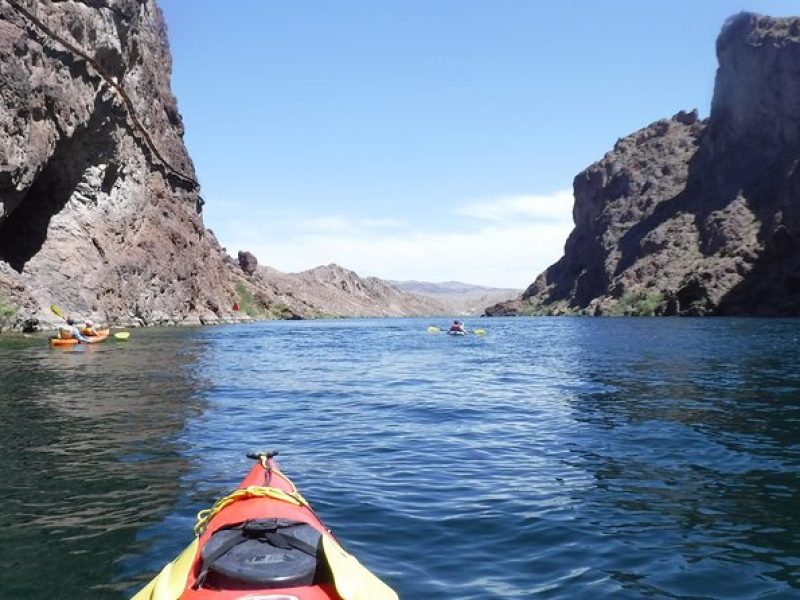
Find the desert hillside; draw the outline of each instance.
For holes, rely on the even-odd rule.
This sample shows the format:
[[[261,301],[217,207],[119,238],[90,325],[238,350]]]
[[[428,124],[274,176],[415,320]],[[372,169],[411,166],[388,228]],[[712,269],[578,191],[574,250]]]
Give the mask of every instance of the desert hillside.
[[[361,277],[351,271],[334,264],[330,264],[298,273],[285,273],[269,267],[259,268],[260,275],[278,291],[277,297],[295,312],[308,317],[399,317],[441,315],[450,313],[448,308],[434,299],[402,290],[388,282],[374,277]]]

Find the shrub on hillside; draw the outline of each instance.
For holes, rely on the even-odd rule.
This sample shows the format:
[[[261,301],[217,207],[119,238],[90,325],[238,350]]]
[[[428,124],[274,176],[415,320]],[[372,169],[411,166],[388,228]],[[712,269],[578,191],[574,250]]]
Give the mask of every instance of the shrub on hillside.
[[[661,292],[629,292],[622,296],[612,310],[610,314],[618,316],[655,316],[659,314],[665,298]]]
[[[9,325],[11,321],[17,312],[18,308],[4,298],[0,297],[0,332]]]

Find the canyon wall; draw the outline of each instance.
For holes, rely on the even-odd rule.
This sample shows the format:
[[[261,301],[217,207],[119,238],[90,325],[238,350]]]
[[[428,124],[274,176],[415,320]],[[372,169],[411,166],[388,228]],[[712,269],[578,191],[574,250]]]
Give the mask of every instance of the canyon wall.
[[[53,321],[49,308],[52,302],[71,313],[113,323],[187,323],[230,318],[237,285],[253,286],[242,272],[202,223],[203,202],[192,162],[183,141],[183,123],[170,87],[171,61],[164,20],[155,0],[0,0],[0,291],[0,296],[20,307],[18,315]]]
[[[717,41],[718,68],[709,119],[699,120],[696,111],[682,111],[619,140],[609,153],[574,178],[574,227],[566,243],[564,256],[537,278],[519,298],[487,308],[486,314],[539,314],[800,315],[800,57],[800,18],[774,18],[743,12],[727,20]]]

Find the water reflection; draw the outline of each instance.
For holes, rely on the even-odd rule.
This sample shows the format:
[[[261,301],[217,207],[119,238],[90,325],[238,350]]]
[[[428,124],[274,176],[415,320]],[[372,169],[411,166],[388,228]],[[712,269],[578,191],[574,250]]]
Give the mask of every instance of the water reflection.
[[[179,476],[186,467],[174,440],[189,415],[198,411],[197,395],[196,350],[183,344],[188,332],[135,332],[136,344],[115,343],[64,350],[50,350],[44,338],[6,343],[0,349],[0,457],[6,473],[2,484],[3,510],[0,517],[0,560],[5,566],[0,576],[3,597],[117,598],[128,582],[111,583],[120,576],[118,562],[128,554],[139,554],[143,550],[135,535],[143,523],[158,521],[177,499]]]
[[[597,532],[612,549],[605,563],[598,562],[624,590],[641,595],[687,595],[705,589],[712,597],[748,598],[781,590],[786,594],[800,586],[797,566],[799,518],[792,495],[800,488],[800,378],[800,357],[796,354],[797,321],[725,320],[672,320],[653,329],[653,320],[583,320],[569,330],[570,343],[577,345],[572,369],[579,380],[597,385],[584,392],[577,388],[572,402],[575,420],[583,425],[571,443],[572,463],[594,474],[596,484],[580,505],[581,518],[597,524]]]

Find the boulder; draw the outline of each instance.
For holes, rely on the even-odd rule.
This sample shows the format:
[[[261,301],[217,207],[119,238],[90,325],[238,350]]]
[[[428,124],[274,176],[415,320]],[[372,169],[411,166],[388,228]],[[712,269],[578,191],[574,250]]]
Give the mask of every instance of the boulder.
[[[238,251],[238,258],[239,266],[246,275],[250,276],[254,274],[258,267],[258,262],[256,257],[251,253],[247,251]]]

